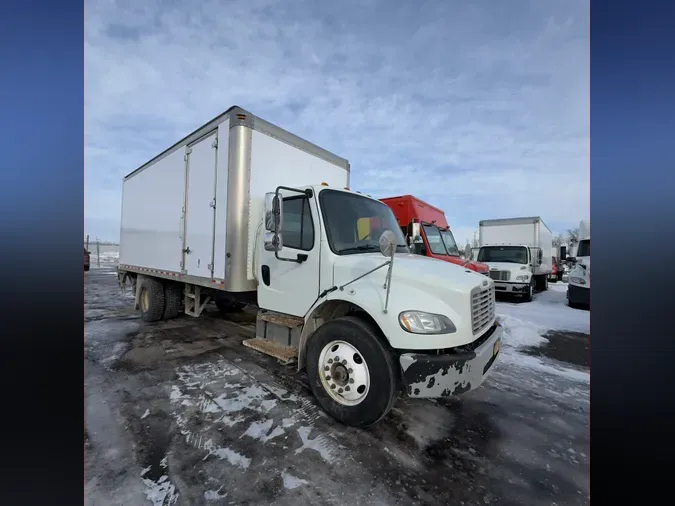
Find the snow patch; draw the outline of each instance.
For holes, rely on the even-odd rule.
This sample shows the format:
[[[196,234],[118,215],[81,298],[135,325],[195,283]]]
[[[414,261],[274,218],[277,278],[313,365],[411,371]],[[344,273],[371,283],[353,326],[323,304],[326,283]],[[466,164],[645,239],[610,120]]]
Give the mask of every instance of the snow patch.
[[[221,487],[217,490],[209,490],[204,492],[204,497],[206,501],[217,501],[226,498],[228,494],[226,493],[221,494],[220,491],[223,488]]]
[[[168,475],[164,474],[156,481],[143,477],[151,470],[151,466],[142,470],[141,474],[142,480],[145,486],[145,494],[147,499],[155,506],[167,506],[175,503],[180,495],[176,491],[175,487],[170,481]],[[164,469],[168,468],[168,458],[166,455],[160,462],[160,467]]]
[[[282,475],[284,488],[291,490],[307,484],[308,484],[308,481],[296,477],[285,472]]]
[[[263,422],[253,422],[241,437],[248,436],[254,439],[257,439],[264,443],[272,439],[281,435],[285,432],[282,428],[278,426],[274,428],[274,430],[270,431],[274,422],[270,419]]]
[[[141,420],[146,418],[150,414],[150,410],[148,409],[146,409],[146,411],[144,413],[140,418]]]
[[[323,460],[328,463],[332,463],[336,460],[333,455],[334,447],[326,439],[324,435],[320,434],[315,438],[310,440],[308,437],[313,427],[304,426],[297,429],[299,435],[302,441],[303,445],[295,451],[296,455],[307,449],[313,450],[319,453]]]

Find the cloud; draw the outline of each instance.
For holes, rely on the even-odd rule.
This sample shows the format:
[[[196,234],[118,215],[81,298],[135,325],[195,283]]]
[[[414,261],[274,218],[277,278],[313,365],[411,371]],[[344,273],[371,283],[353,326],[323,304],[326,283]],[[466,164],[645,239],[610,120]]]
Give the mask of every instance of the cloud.
[[[588,3],[584,1],[487,1],[390,2],[371,0],[338,2],[249,0],[240,2],[97,0],[86,3],[85,51],[86,191],[85,213],[89,232],[104,239],[118,238],[122,177],[234,103],[351,161],[352,187],[378,197],[411,193],[445,210],[452,227],[465,232],[475,230],[480,219],[538,214],[556,231],[575,226],[589,214],[589,70]]]

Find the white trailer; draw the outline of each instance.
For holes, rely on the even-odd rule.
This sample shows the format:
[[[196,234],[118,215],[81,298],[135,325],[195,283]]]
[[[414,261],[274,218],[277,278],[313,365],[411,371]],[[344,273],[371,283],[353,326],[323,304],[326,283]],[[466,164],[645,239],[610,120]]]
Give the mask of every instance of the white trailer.
[[[297,361],[298,370],[306,370],[313,392],[326,412],[347,425],[367,426],[379,421],[391,408],[400,392],[419,398],[443,397],[460,394],[478,387],[490,372],[500,350],[501,328],[495,320],[494,281],[461,266],[411,254],[391,209],[381,202],[348,189],[350,168],[348,161],[234,106],[125,177],[123,187],[119,280],[122,287],[131,280],[137,306],[146,322],[173,318],[182,312],[197,317],[212,300],[223,312],[242,302],[258,304],[256,336],[243,344],[288,362]]]
[[[579,241],[576,252],[576,261],[569,273],[567,296],[567,300],[570,307],[583,307],[590,308],[590,220],[581,220],[579,227]]]
[[[482,220],[479,224],[479,248],[478,261],[488,264],[490,268],[490,277],[495,281],[495,290],[506,293],[517,294],[529,302],[532,298],[534,290],[547,290],[549,277],[552,271],[553,241],[552,233],[540,217],[525,217],[521,218]]]

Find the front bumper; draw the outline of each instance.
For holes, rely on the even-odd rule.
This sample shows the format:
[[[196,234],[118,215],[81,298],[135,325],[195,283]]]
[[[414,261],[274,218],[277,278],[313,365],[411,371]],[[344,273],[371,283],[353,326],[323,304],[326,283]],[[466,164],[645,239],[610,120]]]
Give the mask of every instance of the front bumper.
[[[494,281],[495,291],[503,293],[507,293],[522,294],[528,292],[529,282],[510,283]]]
[[[590,288],[586,288],[576,285],[568,284],[567,296],[568,300],[572,304],[577,305],[590,306]]]
[[[400,356],[403,383],[406,388],[408,396],[418,398],[433,398],[446,397],[462,394],[480,386],[493,366],[500,350],[502,334],[502,327],[496,322],[480,340],[477,347],[460,352],[435,355],[416,353],[405,353]]]

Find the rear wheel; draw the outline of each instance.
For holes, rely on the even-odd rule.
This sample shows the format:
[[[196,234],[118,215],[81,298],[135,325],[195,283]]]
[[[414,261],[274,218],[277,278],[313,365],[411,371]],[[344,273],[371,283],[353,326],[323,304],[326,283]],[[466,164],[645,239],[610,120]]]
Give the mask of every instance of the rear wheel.
[[[177,317],[180,311],[181,298],[182,292],[182,285],[170,282],[166,282],[164,285],[164,292],[165,304],[163,316],[162,318],[166,320],[172,319]]]
[[[356,317],[347,316],[330,321],[320,327],[309,340],[307,355],[307,372],[312,390],[322,408],[335,419],[346,425],[357,427],[367,427],[381,420],[392,408],[397,398],[399,389],[399,372],[392,353],[383,342],[377,330],[369,323]]]
[[[147,322],[153,322],[158,321],[163,317],[165,306],[165,297],[163,284],[157,280],[152,278],[145,278],[141,281],[140,290],[140,307],[142,319]]]

